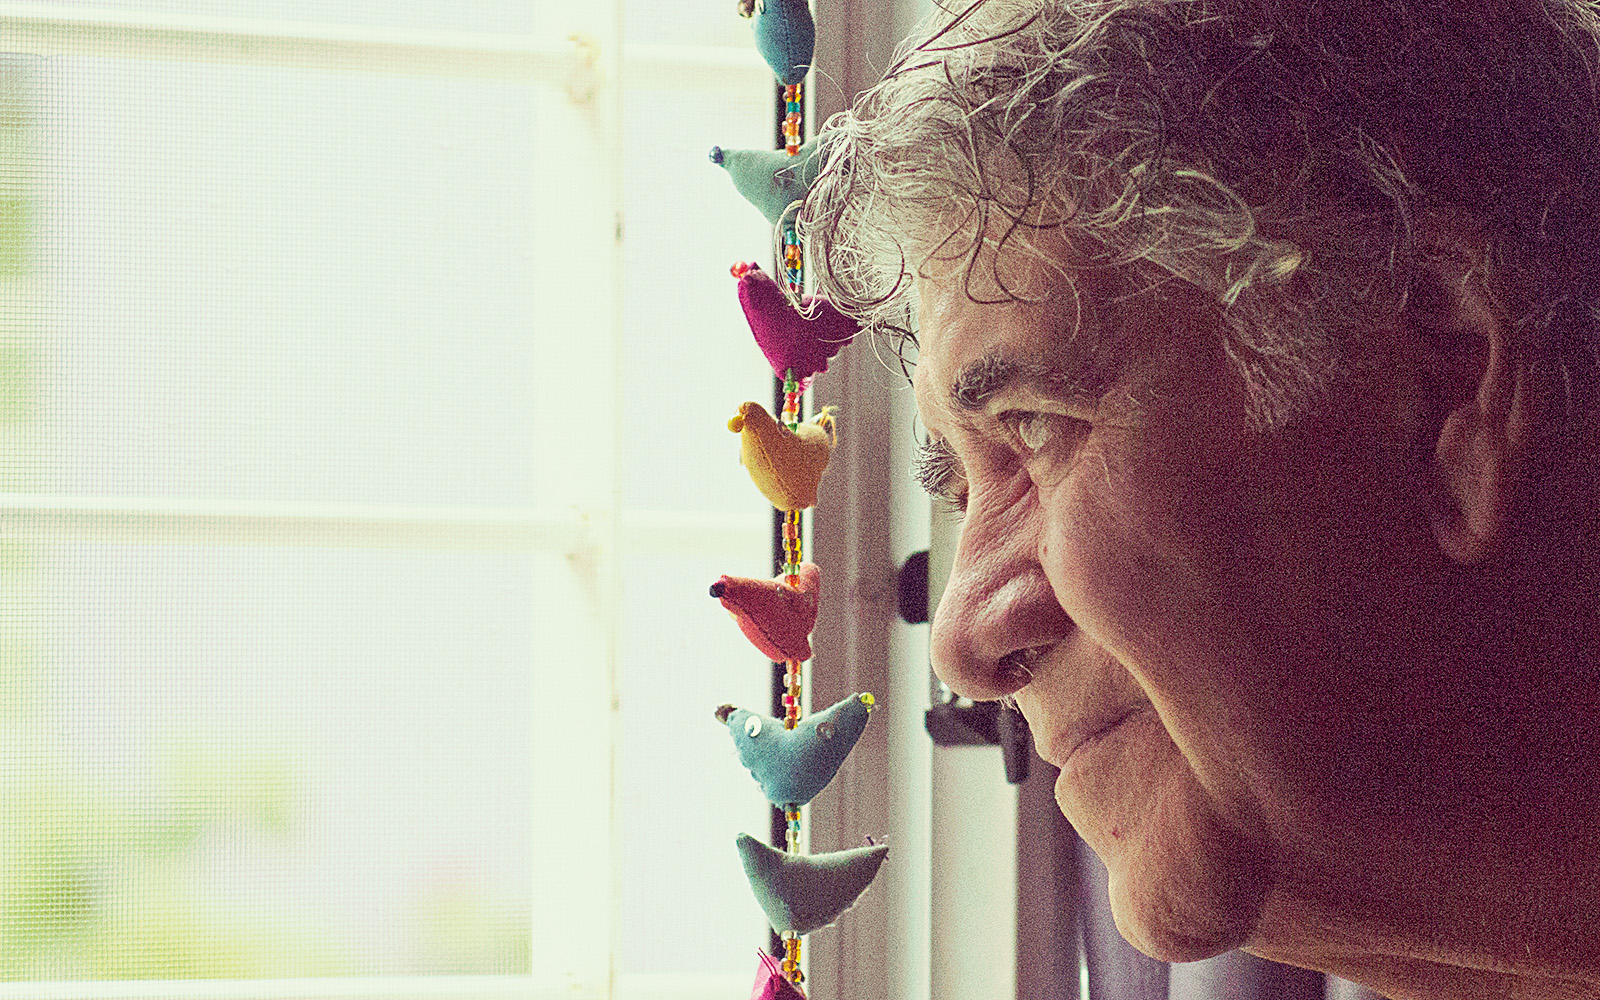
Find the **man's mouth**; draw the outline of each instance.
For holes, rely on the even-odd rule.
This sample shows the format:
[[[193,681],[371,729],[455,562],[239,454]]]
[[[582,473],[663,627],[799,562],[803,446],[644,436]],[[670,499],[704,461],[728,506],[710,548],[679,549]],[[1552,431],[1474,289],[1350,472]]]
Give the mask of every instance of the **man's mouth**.
[[[1050,741],[1046,759],[1060,769],[1065,769],[1075,756],[1086,751],[1103,740],[1122,725],[1152,708],[1149,702],[1141,702],[1128,708],[1100,724],[1071,729]]]

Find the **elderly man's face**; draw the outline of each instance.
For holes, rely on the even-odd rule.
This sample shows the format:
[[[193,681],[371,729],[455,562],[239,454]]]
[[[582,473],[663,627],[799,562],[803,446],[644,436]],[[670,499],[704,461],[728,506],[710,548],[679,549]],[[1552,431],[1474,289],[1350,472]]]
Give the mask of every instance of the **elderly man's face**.
[[[1076,275],[1077,297],[1058,271],[1021,257],[1004,268],[1009,288],[1037,301],[978,304],[969,297],[998,298],[960,274],[922,279],[916,398],[931,441],[930,471],[966,509],[956,562],[933,627],[935,666],[953,689],[979,699],[1014,694],[1043,756],[1061,768],[1056,795],[1064,813],[1111,869],[1113,908],[1125,936],[1159,958],[1187,961],[1249,943],[1273,897],[1291,883],[1359,869],[1360,828],[1374,819],[1413,816],[1417,790],[1410,758],[1454,722],[1416,717],[1442,693],[1439,680],[1413,669],[1430,637],[1428,599],[1416,589],[1441,563],[1428,526],[1432,487],[1403,439],[1410,410],[1400,353],[1358,395],[1340,389],[1327,414],[1276,436],[1251,429],[1242,381],[1224,355],[1217,312],[1193,299],[1118,298],[1103,278]]]

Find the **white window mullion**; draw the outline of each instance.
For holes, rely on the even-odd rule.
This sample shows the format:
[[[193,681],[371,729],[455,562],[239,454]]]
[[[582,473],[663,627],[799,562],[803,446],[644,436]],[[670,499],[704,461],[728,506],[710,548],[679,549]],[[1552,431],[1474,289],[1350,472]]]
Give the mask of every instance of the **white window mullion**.
[[[620,117],[616,86],[620,73],[620,2],[600,2],[548,13],[544,31],[593,39],[600,86],[579,98],[545,89],[537,97],[539,139],[531,181],[537,184],[537,214],[548,236],[532,247],[541,310],[533,319],[540,333],[541,352],[529,380],[532,424],[539,428],[540,465],[592,526],[595,547],[571,558],[536,562],[535,697],[546,710],[534,723],[534,797],[541,821],[535,824],[533,968],[565,976],[576,990],[612,994],[619,937],[619,843],[615,820],[617,787],[617,686],[621,400]]]
[[[259,979],[233,980],[164,980],[40,983],[0,983],[0,1000],[572,1000],[575,991],[564,981],[525,976],[469,976],[397,977],[349,977],[281,980]],[[579,995],[579,1000],[588,1000],[597,994]]]
[[[388,547],[415,550],[444,549],[575,552],[596,544],[591,524],[575,511],[551,509],[338,504],[276,501],[223,501],[180,498],[94,497],[0,493],[0,538],[28,537],[119,542],[127,544],[236,544]]]
[[[588,52],[564,36],[402,29],[328,23],[155,13],[73,4],[0,2],[0,50],[48,55],[73,55],[341,69],[503,79],[539,79],[559,84],[589,73]]]

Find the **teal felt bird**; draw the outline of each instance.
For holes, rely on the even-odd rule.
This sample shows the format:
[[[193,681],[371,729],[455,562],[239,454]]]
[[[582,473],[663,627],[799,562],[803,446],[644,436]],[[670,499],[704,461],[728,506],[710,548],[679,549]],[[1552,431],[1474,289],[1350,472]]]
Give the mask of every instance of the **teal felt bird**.
[[[807,0],[740,0],[740,14],[754,18],[754,35],[757,49],[782,84],[789,85],[802,83],[814,59],[815,33],[814,20]]]
[[[792,729],[786,729],[782,721],[728,705],[718,708],[716,716],[728,726],[741,762],[749,769],[772,805],[795,809],[808,802],[832,780],[864,731],[875,700],[870,693],[854,694],[829,707],[802,720]]]
[[[709,159],[728,171],[738,191],[773,224],[778,223],[791,204],[803,200],[826,160],[821,154],[826,141],[818,138],[805,143],[793,157],[782,150],[755,150],[712,148]]]
[[[876,876],[889,848],[883,844],[823,854],[801,855],[777,850],[744,833],[739,835],[737,845],[753,892],[775,931],[806,934],[831,924],[858,900]]]

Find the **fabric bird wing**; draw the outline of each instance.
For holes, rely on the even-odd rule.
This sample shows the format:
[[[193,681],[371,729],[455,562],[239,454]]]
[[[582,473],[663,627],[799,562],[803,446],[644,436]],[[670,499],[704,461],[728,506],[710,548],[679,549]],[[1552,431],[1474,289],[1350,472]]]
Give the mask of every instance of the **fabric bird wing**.
[[[857,901],[874,879],[888,852],[888,845],[878,845],[825,854],[801,855],[779,851],[745,834],[739,834],[737,845],[753,892],[775,931],[805,934],[830,925]]]

